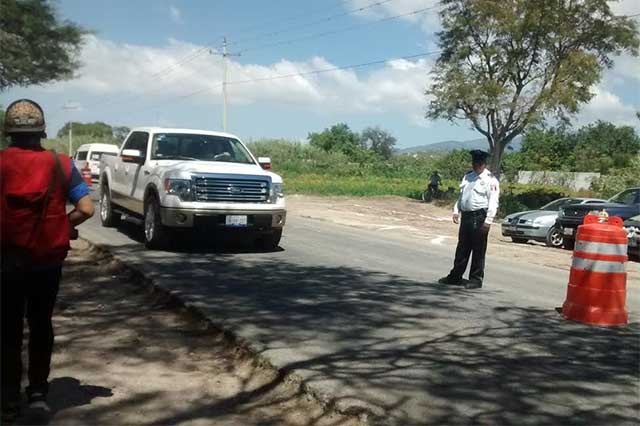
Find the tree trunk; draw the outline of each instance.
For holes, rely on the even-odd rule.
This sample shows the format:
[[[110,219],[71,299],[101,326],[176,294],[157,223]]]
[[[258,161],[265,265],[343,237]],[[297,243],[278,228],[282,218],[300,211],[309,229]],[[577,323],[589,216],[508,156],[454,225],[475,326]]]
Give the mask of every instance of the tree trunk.
[[[501,164],[504,151],[508,142],[501,140],[495,142],[493,151],[490,153],[491,155],[488,166],[489,170],[491,171],[496,178],[500,179],[501,173]]]

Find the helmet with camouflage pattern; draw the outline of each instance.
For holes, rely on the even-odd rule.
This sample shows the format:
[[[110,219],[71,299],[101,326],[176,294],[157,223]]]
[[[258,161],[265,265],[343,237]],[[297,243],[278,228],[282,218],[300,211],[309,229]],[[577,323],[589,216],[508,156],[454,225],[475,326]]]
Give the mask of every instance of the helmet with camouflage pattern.
[[[28,99],[21,99],[11,103],[5,112],[4,123],[4,134],[9,135],[19,133],[43,133],[45,130],[45,122],[43,110],[36,102]]]

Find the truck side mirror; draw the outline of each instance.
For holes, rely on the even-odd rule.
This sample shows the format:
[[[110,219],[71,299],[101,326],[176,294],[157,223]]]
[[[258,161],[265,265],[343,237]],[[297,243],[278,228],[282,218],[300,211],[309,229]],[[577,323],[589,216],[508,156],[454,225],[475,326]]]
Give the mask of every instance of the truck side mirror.
[[[121,154],[121,158],[123,162],[140,164],[144,164],[145,159],[140,150],[130,149],[124,149]]]
[[[271,165],[272,166],[270,157],[259,157],[258,160],[258,162],[262,168],[266,170],[271,169]]]

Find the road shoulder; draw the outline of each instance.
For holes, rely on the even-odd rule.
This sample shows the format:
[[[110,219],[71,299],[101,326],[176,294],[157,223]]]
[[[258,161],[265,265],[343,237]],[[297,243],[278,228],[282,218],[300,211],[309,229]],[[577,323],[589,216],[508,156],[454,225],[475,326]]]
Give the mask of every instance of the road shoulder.
[[[52,365],[50,400],[54,415],[51,424],[162,424],[325,425],[361,425],[357,419],[335,413],[308,394],[296,380],[279,372],[256,357],[243,347],[165,294],[155,292],[132,271],[84,242],[75,243],[66,266],[54,320],[57,338]]]

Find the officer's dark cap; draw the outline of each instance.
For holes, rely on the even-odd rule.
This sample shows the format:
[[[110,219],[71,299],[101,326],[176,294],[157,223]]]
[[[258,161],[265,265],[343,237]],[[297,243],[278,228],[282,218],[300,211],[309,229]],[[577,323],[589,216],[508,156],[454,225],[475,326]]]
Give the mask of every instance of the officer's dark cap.
[[[473,162],[486,162],[487,158],[489,157],[489,153],[485,151],[481,150],[471,150],[470,152],[472,159]]]

